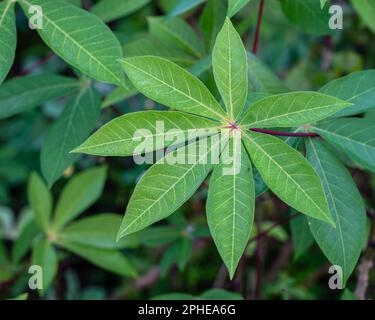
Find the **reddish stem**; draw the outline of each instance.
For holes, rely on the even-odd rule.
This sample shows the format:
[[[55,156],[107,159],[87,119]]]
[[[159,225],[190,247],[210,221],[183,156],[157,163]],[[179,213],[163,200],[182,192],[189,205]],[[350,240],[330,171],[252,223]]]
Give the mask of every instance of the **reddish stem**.
[[[37,68],[42,65],[46,63],[53,57],[54,57],[54,53],[52,52],[51,52],[44,57],[40,59],[33,64],[29,67],[23,70],[16,75],[18,76],[24,76],[29,74]]]
[[[315,133],[307,132],[296,132],[298,133],[290,132],[285,132],[272,130],[253,128],[252,128],[249,130],[256,132],[272,135],[278,136],[291,137],[319,137],[319,134]]]
[[[254,55],[257,53],[258,46],[259,40],[260,31],[262,22],[264,5],[264,0],[260,0],[259,5],[258,17],[257,22],[255,34],[254,38],[253,43],[252,51]]]

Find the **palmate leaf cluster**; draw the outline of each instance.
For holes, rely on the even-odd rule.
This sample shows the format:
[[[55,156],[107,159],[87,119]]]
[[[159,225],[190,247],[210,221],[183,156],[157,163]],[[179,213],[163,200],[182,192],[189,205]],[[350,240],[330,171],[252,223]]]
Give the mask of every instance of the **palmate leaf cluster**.
[[[110,224],[112,236],[119,226],[118,238],[126,241],[133,234],[169,216],[188,200],[206,179],[209,186],[206,207],[207,221],[216,246],[229,272],[233,276],[254,227],[255,198],[268,189],[288,205],[304,215],[292,226],[293,242],[302,237],[298,230],[309,230],[331,264],[343,266],[345,282],[355,267],[366,239],[366,209],[362,198],[345,164],[373,172],[375,168],[374,118],[367,114],[375,105],[375,70],[356,72],[328,83],[317,92],[291,92],[257,57],[246,51],[239,35],[229,19],[254,1],[244,0],[175,1],[171,7],[165,2],[169,16],[148,19],[149,32],[138,39],[120,41],[105,23],[117,20],[149,5],[151,1],[128,1],[126,6],[120,1],[101,0],[89,12],[80,8],[75,0],[17,0],[18,4],[5,0],[0,3],[0,45],[0,67],[0,119],[7,119],[37,107],[47,101],[68,97],[65,108],[46,135],[40,154],[41,171],[48,187],[35,175],[31,176],[29,202],[44,233],[35,246],[35,259],[47,261],[52,266],[56,264],[56,246],[67,248],[108,269],[112,262],[111,258],[100,260],[95,252],[97,244],[106,243],[105,233],[86,238],[96,244],[80,243],[83,251],[71,245],[77,237],[82,241],[85,228],[100,225],[100,221],[76,222],[78,226],[64,226],[87,207],[71,209],[71,217],[60,218],[59,209],[69,211],[69,200],[63,209],[56,207],[54,217],[49,189],[61,178],[65,170],[77,161],[80,153],[98,156],[134,156],[139,143],[133,139],[136,129],[149,129],[153,140],[157,134],[156,122],[164,121],[166,131],[178,129],[185,133],[191,130],[215,130],[216,134],[229,138],[225,146],[218,145],[214,136],[206,136],[209,147],[204,155],[198,153],[198,142],[192,149],[187,143],[177,150],[186,156],[208,157],[221,152],[233,153],[233,174],[224,175],[223,171],[227,166],[221,157],[216,163],[168,164],[162,158],[145,173],[135,188],[121,225],[117,215]],[[36,5],[43,7],[44,27],[37,31],[44,42],[54,53],[74,69],[79,78],[44,73],[5,80],[14,60],[17,41],[15,10],[17,4],[30,19],[29,7]],[[318,35],[329,35],[327,1],[309,0],[281,0],[281,8],[291,24],[308,33]],[[165,111],[146,111],[130,113],[112,120],[88,137],[99,121],[101,109],[139,93],[172,110]],[[353,5],[369,28],[374,29],[371,13],[375,9],[369,0],[352,0]],[[202,38],[180,17],[206,2],[199,22]],[[262,129],[316,133],[320,137],[285,139],[262,133]],[[97,82],[115,85],[116,89],[101,102]],[[165,134],[161,148],[166,148],[173,144],[173,135]],[[69,234],[73,240],[62,242],[52,237],[62,233]],[[122,273],[134,276],[133,269],[127,266]],[[164,157],[174,158],[176,151]],[[117,256],[118,252],[111,247],[110,252]],[[52,279],[55,269],[47,276]],[[356,116],[365,113],[365,117]]]

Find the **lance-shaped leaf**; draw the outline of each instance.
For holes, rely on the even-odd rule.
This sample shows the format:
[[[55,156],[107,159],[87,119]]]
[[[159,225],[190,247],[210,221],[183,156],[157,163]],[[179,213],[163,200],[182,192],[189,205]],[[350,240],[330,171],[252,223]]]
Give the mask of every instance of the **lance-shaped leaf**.
[[[52,197],[50,192],[45,184],[41,178],[34,172],[29,179],[28,188],[28,197],[29,203],[37,221],[40,227],[46,232],[48,231],[52,209]]]
[[[98,248],[112,249],[117,248],[132,248],[140,244],[140,237],[138,233],[125,237],[119,241],[116,241],[116,234],[122,222],[122,216],[118,214],[108,213],[100,214],[92,216],[86,217],[72,223],[61,231],[59,233],[59,239],[80,244],[92,246]],[[142,235],[142,241],[143,239],[143,233]]]
[[[32,254],[32,266],[40,266],[42,269],[42,292],[48,289],[54,280],[57,273],[58,265],[58,261],[56,252],[54,248],[50,242],[43,238],[39,238],[33,245]]]
[[[235,15],[238,12],[246,5],[251,1],[249,0],[228,0],[228,16],[231,17]]]
[[[182,49],[198,58],[202,57],[204,53],[204,50],[202,45],[194,30],[182,19],[178,17],[164,17],[162,18],[150,18],[149,23],[150,33],[170,45],[176,46]]]
[[[187,12],[195,8],[199,5],[205,1],[206,0],[179,0],[175,1],[176,4],[169,13],[168,15],[171,16],[177,16]]]
[[[81,173],[73,177],[64,188],[56,206],[54,220],[52,225],[54,230],[58,230],[68,222],[73,219],[96,201],[101,194],[103,189],[106,177],[106,167],[99,167],[84,171]]]
[[[96,132],[82,145],[73,151],[77,152],[105,156],[130,156],[165,148],[172,144],[180,143],[189,140],[189,133],[199,136],[211,135],[217,133],[218,123],[204,118],[176,111],[147,111],[145,112],[137,112],[118,117],[102,127]]]
[[[59,178],[67,167],[74,163],[78,155],[68,153],[74,148],[78,146],[85,141],[94,127],[100,114],[100,95],[93,89],[89,88],[85,88],[68,102],[62,113],[48,133],[42,147],[41,156],[41,168],[44,176],[50,186]]]
[[[333,228],[329,225],[318,220],[309,218],[309,222],[310,228],[316,241],[324,253],[332,264],[341,266],[343,270],[343,282],[345,284],[353,270],[360,256],[366,232],[366,213],[364,204],[361,196],[350,174],[341,162],[333,155],[319,142],[310,138],[307,143],[307,155],[308,159],[316,170],[321,179],[328,202],[331,215],[337,228]]]
[[[345,119],[339,119],[323,122],[317,126],[312,128],[316,132],[320,134],[325,140],[341,150],[353,160],[357,162],[365,168],[374,172],[375,172],[375,140],[374,136],[375,128],[375,124],[372,119],[350,118]]]
[[[319,176],[309,163],[301,154],[278,138],[269,135],[252,132],[243,134],[243,140],[250,155],[252,161],[260,173],[264,181],[275,194],[288,205],[305,214],[334,225],[330,215],[328,205]]]
[[[314,243],[314,239],[312,234],[309,228],[308,223],[307,217],[303,215],[299,215],[297,218],[293,218],[290,222],[290,227],[292,240],[293,244],[294,254],[294,260],[298,260]],[[295,214],[295,211],[292,213]]]
[[[204,84],[197,78],[179,66],[160,57],[146,56],[141,57],[134,57],[121,60],[124,69],[136,88],[147,97],[159,103],[171,108],[212,118],[221,119],[225,119],[225,113],[219,104]]]
[[[131,14],[148,4],[152,0],[101,0],[96,4],[92,7],[91,12],[101,18],[105,22],[107,22],[121,18]]]
[[[0,84],[3,82],[9,71],[13,63],[15,55],[17,38],[16,29],[16,22],[14,10],[14,2],[10,0],[7,0],[0,3],[0,62]]]
[[[250,84],[256,92],[263,92],[276,94],[290,91],[288,87],[269,69],[267,65],[257,58],[253,53],[247,52],[248,74]]]
[[[201,140],[196,143],[190,144],[173,152],[169,153],[150,168],[142,177],[136,187],[130,200],[125,214],[124,219],[119,231],[118,238],[122,237],[140,230],[158,221],[167,217],[180,207],[184,203],[188,200],[201,184],[213,167],[213,157],[218,156],[221,142],[218,135],[213,137]],[[207,148],[200,148],[201,141],[207,142]]]
[[[35,18],[35,6],[39,6],[43,9],[42,16],[38,16],[43,22],[42,28],[37,28],[38,32],[47,45],[57,53],[62,58],[70,64],[80,70],[87,75],[97,80],[104,82],[113,83],[121,85],[124,79],[117,60],[122,57],[122,49],[117,39],[111,31],[100,18],[72,4],[59,0],[20,0],[19,2],[25,13],[33,22]]]
[[[71,78],[63,77],[63,76],[43,74],[43,75],[28,76],[16,78],[5,82],[0,88],[0,119],[6,118],[31,109],[40,105],[50,100],[55,99],[78,90],[79,83]]]
[[[104,269],[119,275],[124,276],[132,277],[133,278],[137,277],[137,271],[127,258],[117,250],[110,249],[98,248],[94,246],[84,245],[73,241],[69,241],[62,239],[58,239],[58,243],[59,245],[76,254],[96,265]]]
[[[353,105],[340,111],[333,116],[338,117],[342,117],[362,113],[375,107],[375,70],[366,70],[352,73],[346,76],[330,82],[320,89],[319,92],[336,97],[349,102],[353,104]]]
[[[237,266],[249,239],[254,217],[254,183],[252,175],[251,165],[246,151],[242,145],[241,139],[237,137],[230,140],[227,146],[228,150],[223,152],[220,160],[220,164],[216,166],[210,179],[207,203],[207,217],[209,228],[217,248],[229,272],[230,277],[233,278]]]
[[[364,22],[372,32],[375,32],[375,23],[374,19],[375,11],[375,5],[374,1],[370,0],[351,0],[351,2],[353,6],[360,16]]]
[[[260,100],[250,106],[247,112],[241,120],[240,124],[247,127],[259,128],[276,127],[294,127],[314,123],[324,119],[342,109],[351,105],[351,104],[342,100],[329,96],[314,92],[295,92],[271,96]]]
[[[282,10],[289,20],[292,23],[301,29],[301,30],[314,35],[328,35],[332,33],[332,31],[329,27],[329,23],[330,15],[327,7],[321,8],[320,2],[316,0],[282,0]]]
[[[241,113],[247,98],[248,87],[247,64],[247,58],[245,48],[239,35],[228,18],[227,18],[223,27],[217,37],[213,51],[212,63],[213,65],[213,71],[216,83],[229,115],[235,120]]]

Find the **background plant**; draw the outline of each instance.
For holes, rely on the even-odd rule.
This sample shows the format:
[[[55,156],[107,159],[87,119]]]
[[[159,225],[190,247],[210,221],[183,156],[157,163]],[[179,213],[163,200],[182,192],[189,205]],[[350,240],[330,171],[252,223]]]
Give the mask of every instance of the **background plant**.
[[[86,298],[151,297],[170,292],[185,292],[196,298],[212,287],[236,291],[246,298],[317,298],[338,296],[327,289],[327,258],[332,263],[343,265],[348,288],[353,289],[358,297],[371,296],[371,283],[360,280],[370,271],[364,267],[374,258],[371,245],[373,210],[371,175],[374,169],[373,114],[371,109],[374,105],[373,39],[372,4],[367,1],[340,1],[345,13],[345,30],[339,31],[328,30],[328,4],[312,1],[273,1],[83,1],[19,0],[17,5],[7,1],[0,1],[1,55],[0,76],[0,100],[1,135],[0,182],[2,242],[0,246],[1,293],[3,297],[14,297],[26,291],[27,275],[25,271],[32,260],[56,256],[46,264],[53,271],[56,264],[56,277],[51,276],[51,289],[40,293],[46,297],[69,298]],[[119,215],[96,213],[101,212],[122,213],[136,183],[147,167],[133,165],[130,159],[80,156],[68,152],[84,142],[94,128],[124,113],[147,109],[164,110],[164,107],[145,98],[124,75],[118,60],[136,61],[139,56],[150,55],[173,61],[199,78],[219,102],[222,91],[215,83],[211,55],[217,35],[229,15],[247,50],[248,92],[246,105],[261,108],[262,102],[288,92],[319,90],[320,94],[331,96],[353,104],[326,120],[311,119],[307,134],[296,126],[288,131],[279,123],[261,130],[274,142],[277,135],[295,149],[302,151],[320,178],[336,228],[309,218],[309,225],[305,217],[291,211],[267,190],[258,172],[254,173],[255,192],[258,196],[254,226],[238,271],[233,281],[228,280],[209,235],[204,208],[208,179],[188,202],[166,220],[116,244],[113,238],[119,226]],[[107,162],[109,173],[102,196],[94,205],[82,196],[77,201],[84,201],[71,217],[83,211],[89,216],[70,223],[57,231],[54,227],[58,206],[52,210],[51,192],[56,200],[63,196],[70,184],[93,166]],[[115,276],[86,264],[75,253],[105,269],[105,259],[94,259],[89,252],[108,251],[129,266],[120,270],[137,270],[138,278]],[[45,14],[44,29],[38,31],[40,37],[27,27],[28,8],[33,4],[42,5]],[[72,237],[69,241],[83,249],[83,253],[63,245],[64,234],[70,230]],[[362,260],[356,272],[349,278],[362,254]],[[16,26],[18,39],[17,54],[15,60]],[[48,187],[44,183],[33,171],[40,172]],[[98,234],[97,222],[103,226],[103,232]],[[87,189],[88,195],[95,199],[94,191]],[[171,265],[173,272],[165,276]],[[270,69],[283,78],[282,82]],[[296,260],[288,259],[293,252]],[[31,191],[27,200],[27,185]],[[32,197],[44,197],[42,202]],[[344,297],[351,297],[347,290]]]

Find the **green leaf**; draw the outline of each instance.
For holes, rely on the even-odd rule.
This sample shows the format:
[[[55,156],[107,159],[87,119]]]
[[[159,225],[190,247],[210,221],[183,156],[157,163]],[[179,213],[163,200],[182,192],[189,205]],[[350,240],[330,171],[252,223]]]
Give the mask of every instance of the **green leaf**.
[[[185,22],[182,18],[176,17],[164,17],[160,18],[149,18],[149,27],[151,35],[152,35],[169,44],[177,47],[182,49],[200,59],[204,54],[204,50],[200,41],[195,32],[190,25]]]
[[[366,210],[361,195],[350,174],[344,166],[317,140],[309,139],[307,142],[307,155],[308,159],[316,170],[321,179],[326,196],[328,201],[330,213],[337,228],[333,228],[329,225],[314,219],[309,219],[310,228],[316,241],[324,253],[332,264],[341,266],[343,270],[344,285],[353,271],[360,256],[366,232]]]
[[[141,232],[141,236],[140,236],[142,244],[148,247],[157,247],[165,245],[170,243],[176,240],[181,237],[181,230],[173,226],[153,226],[148,228]]]
[[[166,44],[160,45],[160,41],[158,38],[151,36],[146,36],[139,39],[135,40],[123,46],[124,50],[124,57],[132,57],[150,55],[162,57],[183,67],[189,67],[195,63],[196,59],[179,48],[171,45]]]
[[[79,155],[69,153],[72,149],[80,145],[86,140],[96,124],[100,114],[100,109],[101,105],[100,96],[94,89],[89,88],[85,88],[69,101],[59,117],[48,133],[43,144],[41,152],[41,166],[42,172],[49,186],[52,186],[57,179],[61,177],[66,168],[75,162]]]
[[[327,0],[320,0],[321,8],[322,10],[327,2]]]
[[[29,180],[28,187],[28,199],[31,207],[35,216],[36,220],[42,229],[47,233],[49,228],[51,215],[53,202],[51,193],[46,186],[43,181],[36,173],[32,173]]]
[[[44,238],[40,238],[33,244],[32,257],[32,264],[36,265],[41,267],[43,272],[42,274],[43,280],[42,287],[42,292],[44,292],[50,287],[54,280],[57,273],[58,265],[58,261],[56,252],[54,248],[51,243],[47,241],[48,240]]]
[[[110,106],[118,103],[131,97],[136,95],[138,92],[134,87],[129,80],[126,79],[123,86],[122,87],[118,87],[111,92],[105,99],[102,103],[101,108],[106,108]]]
[[[260,60],[256,56],[251,53],[247,52],[248,73],[249,81],[253,88],[256,92],[271,93],[275,94],[282,93],[290,91],[284,83]]]
[[[211,154],[216,154],[220,146],[220,139],[207,138],[203,139],[208,145],[207,149],[203,152],[199,152],[199,146],[202,142],[194,143],[168,154],[151,167],[142,177],[138,183],[130,200],[125,214],[124,219],[119,231],[118,238],[135,232],[145,228],[150,225],[169,216],[191,197],[201,184],[213,167]],[[179,165],[175,164],[178,156],[179,158]],[[180,164],[180,162],[185,162],[185,164]]]
[[[306,216],[300,215],[297,217],[292,219],[290,222],[291,235],[294,249],[294,260],[298,260],[314,243],[314,239],[309,228],[308,223]]]
[[[201,136],[212,134],[218,126],[216,122],[196,116],[176,111],[147,111],[143,112],[137,112],[118,117],[102,127],[96,132],[82,145],[73,151],[76,152],[105,156],[131,156],[153,151],[158,149],[162,149],[178,142],[183,142],[188,139],[188,133],[192,130],[199,130],[195,133]],[[181,130],[177,137],[174,129]]]
[[[327,7],[321,8],[319,1],[315,0],[282,0],[282,9],[284,13],[287,17],[291,23],[298,27],[303,31],[310,34],[317,35],[328,35],[332,33],[329,27],[329,22],[330,16]]]
[[[161,272],[162,276],[166,276],[170,267],[173,263],[177,263],[180,273],[184,270],[189,259],[192,253],[192,238],[184,237],[177,240],[164,254],[162,259],[160,263]]]
[[[232,17],[237,13],[246,5],[251,1],[249,0],[228,0],[228,13],[227,13],[229,17]]]
[[[133,278],[137,278],[137,271],[127,258],[117,250],[98,248],[64,240],[60,240],[58,244],[68,250],[98,266],[104,269],[119,275]]]
[[[357,162],[365,168],[374,172],[375,172],[375,145],[374,134],[375,124],[372,119],[350,118],[344,119],[337,119],[323,122],[312,128],[315,132],[320,134],[325,140],[345,153],[353,160]]]
[[[334,225],[323,190],[321,182],[318,175],[309,163],[301,154],[278,138],[269,135],[252,132],[243,134],[243,140],[250,155],[252,161],[260,173],[263,179],[272,191],[283,201],[300,212],[315,218]]]
[[[255,204],[254,185],[250,163],[246,151],[243,147],[241,141],[238,137],[234,137],[229,141],[227,153],[232,159],[225,159],[222,155],[220,164],[216,166],[210,179],[207,203],[206,206],[208,224],[213,238],[217,248],[229,272],[230,278],[232,279],[236,270],[237,266],[249,240],[254,218],[254,206]]]
[[[248,85],[247,66],[247,61],[246,52],[241,39],[228,17],[216,40],[213,52],[212,62],[215,81],[225,104],[228,113],[234,120],[240,115],[242,111],[247,98]]]
[[[351,105],[351,104],[342,100],[329,96],[314,92],[292,92],[283,94],[275,95],[261,99],[249,107],[248,111],[241,120],[240,124],[247,127],[258,128],[285,127],[295,127],[310,124],[324,119],[342,109]]]
[[[40,229],[34,219],[25,225],[22,229],[17,238],[13,244],[11,254],[12,252],[12,260],[14,264],[18,264],[22,260],[29,250],[32,243],[32,242],[36,236],[36,235],[40,233]]]
[[[96,4],[92,7],[91,12],[101,18],[105,22],[109,22],[126,16],[131,14],[147,5],[152,0],[101,0]]]
[[[3,119],[31,109],[36,107],[47,101],[55,99],[78,90],[79,86],[79,82],[71,78],[50,74],[42,74],[15,78],[6,82],[0,86],[0,119]]]
[[[100,248],[108,249],[133,247],[139,243],[139,236],[138,234],[123,238],[121,241],[116,242],[116,234],[121,224],[122,218],[119,214],[104,213],[106,214],[100,214],[84,218],[72,223],[61,231],[58,236],[61,239],[70,243],[75,243]]]
[[[140,92],[149,98],[159,103],[175,109],[212,118],[221,119],[225,119],[225,113],[213,96],[200,80],[179,66],[159,57],[146,56],[142,57],[134,57],[121,60],[123,66],[127,74],[134,85]]]
[[[178,0],[178,1],[174,8],[170,11],[168,15],[171,16],[175,16],[180,15],[189,11],[195,8],[199,5],[203,3],[206,0]]]
[[[371,31],[375,33],[375,23],[374,19],[375,11],[375,3],[371,0],[351,0],[351,3],[364,22]]]
[[[10,0],[6,0],[0,4],[0,29],[2,30],[0,33],[0,44],[1,42],[0,51],[0,86],[6,77],[13,63],[15,55],[17,39],[16,24],[15,14],[14,9],[14,2]]]
[[[330,82],[320,89],[319,92],[336,97],[349,102],[353,104],[353,105],[338,112],[334,117],[341,117],[363,113],[375,107],[375,70],[367,70],[365,71],[355,72]]]
[[[205,43],[205,47],[207,52],[211,52],[215,42],[217,35],[225,21],[226,15],[226,7],[224,3],[225,0],[208,0],[204,10],[200,17],[199,22],[200,27]]]
[[[73,177],[64,188],[57,204],[53,224],[52,223],[54,230],[58,230],[90,206],[98,199],[102,192],[104,185],[107,171],[106,167],[99,167],[84,171]]]
[[[122,50],[120,44],[117,39],[111,31],[100,18],[72,4],[59,0],[18,0],[27,16],[31,19],[34,14],[29,12],[30,7],[34,5],[39,5],[43,10],[43,28],[37,30],[40,36],[53,51],[67,62],[87,75],[99,81],[122,85],[124,79],[123,74],[120,69],[117,60],[122,57]]]

